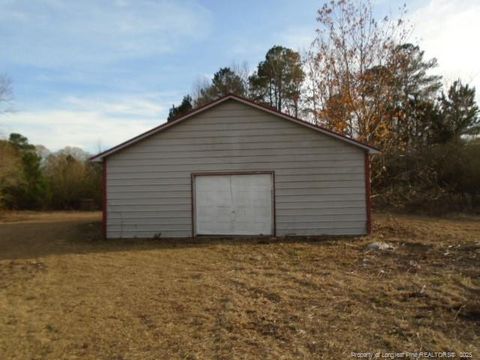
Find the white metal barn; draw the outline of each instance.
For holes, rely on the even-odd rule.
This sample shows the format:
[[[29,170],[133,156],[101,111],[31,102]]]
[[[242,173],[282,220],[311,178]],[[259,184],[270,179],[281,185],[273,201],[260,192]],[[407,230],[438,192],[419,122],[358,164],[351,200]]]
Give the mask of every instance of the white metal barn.
[[[228,95],[171,122],[164,124],[93,157],[93,161],[103,162],[104,174],[104,198],[103,221],[105,236],[111,238],[192,237],[199,235],[259,235],[282,236],[327,235],[355,235],[368,233],[370,229],[370,186],[369,155],[378,151],[367,145],[233,95]]]

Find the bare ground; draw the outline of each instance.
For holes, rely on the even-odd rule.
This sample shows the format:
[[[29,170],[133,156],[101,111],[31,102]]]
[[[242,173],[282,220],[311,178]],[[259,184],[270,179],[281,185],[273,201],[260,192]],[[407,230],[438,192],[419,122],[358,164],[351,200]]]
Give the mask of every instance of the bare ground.
[[[480,217],[469,217],[444,219],[383,215],[375,216],[374,235],[362,238],[255,240],[204,239],[195,241],[149,240],[100,241],[100,215],[95,213],[10,213],[0,215],[0,359],[232,359],[308,359],[312,358],[351,359],[351,352],[451,351],[471,353],[473,358],[480,358]],[[366,252],[366,245],[374,241],[385,241],[397,247],[394,251]]]

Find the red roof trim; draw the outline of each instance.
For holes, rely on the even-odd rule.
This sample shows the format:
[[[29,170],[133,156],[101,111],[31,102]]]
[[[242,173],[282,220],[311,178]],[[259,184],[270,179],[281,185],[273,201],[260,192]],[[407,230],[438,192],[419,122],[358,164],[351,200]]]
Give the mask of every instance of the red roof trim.
[[[372,153],[378,153],[379,149],[369,145],[350,138],[320,126],[312,124],[306,121],[283,113],[275,109],[257,103],[251,100],[232,94],[230,94],[225,96],[199,107],[176,119],[153,128],[126,141],[96,155],[91,157],[89,161],[100,161],[104,158],[149,136],[164,130],[181,122],[197,114],[215,106],[227,100],[232,99],[254,107],[258,109],[286,119],[336,138],[340,140],[362,148]]]

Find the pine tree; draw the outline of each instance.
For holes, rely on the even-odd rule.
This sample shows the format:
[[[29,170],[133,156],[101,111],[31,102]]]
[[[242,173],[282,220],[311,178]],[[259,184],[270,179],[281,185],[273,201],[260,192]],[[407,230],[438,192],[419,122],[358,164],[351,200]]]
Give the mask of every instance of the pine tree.
[[[189,112],[193,109],[193,103],[192,99],[190,95],[185,95],[187,96],[184,96],[180,105],[178,106],[172,105],[172,106],[169,111],[169,114],[167,120],[169,122],[176,119],[177,118],[184,115]]]
[[[477,135],[480,131],[480,124],[479,109],[475,100],[475,88],[471,87],[467,84],[463,85],[460,80],[456,80],[450,87],[446,95],[443,91],[439,99],[440,115],[433,124],[432,129],[432,135],[435,142],[444,143],[454,140],[458,140],[464,135]]]
[[[267,104],[275,108],[280,111],[284,111],[295,116],[298,116],[301,87],[305,77],[299,53],[287,48],[280,46],[273,46],[267,53],[264,60],[258,64],[256,72],[249,78],[250,91],[253,99]]]
[[[242,77],[229,67],[224,67],[215,73],[210,84],[197,90],[198,95],[195,101],[195,107],[200,106],[224,96],[231,94],[242,96],[246,96],[246,87],[242,78]]]

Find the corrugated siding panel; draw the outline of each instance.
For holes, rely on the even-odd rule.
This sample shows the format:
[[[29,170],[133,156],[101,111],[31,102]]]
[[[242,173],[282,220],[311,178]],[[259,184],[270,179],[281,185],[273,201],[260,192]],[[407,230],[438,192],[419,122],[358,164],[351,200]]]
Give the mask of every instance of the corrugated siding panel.
[[[108,238],[125,237],[152,237],[157,234],[166,237],[187,237],[191,235],[191,172],[260,171],[275,171],[277,235],[364,234],[366,230],[364,155],[362,150],[274,116],[233,101],[229,101],[144,140],[109,157],[107,163],[107,206],[108,210],[107,233]]]

